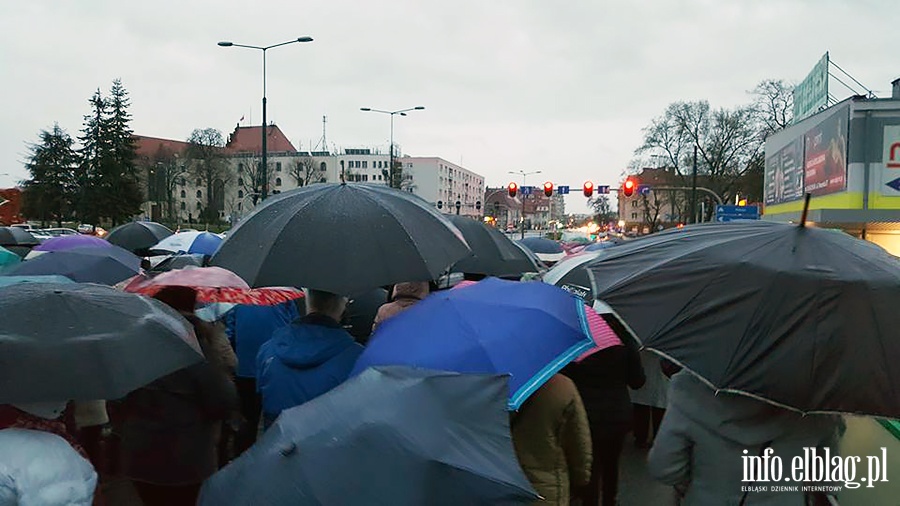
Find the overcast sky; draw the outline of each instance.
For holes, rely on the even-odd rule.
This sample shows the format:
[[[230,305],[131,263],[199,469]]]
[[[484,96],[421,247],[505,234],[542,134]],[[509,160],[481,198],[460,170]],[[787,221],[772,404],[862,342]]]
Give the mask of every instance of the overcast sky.
[[[268,115],[300,149],[321,138],[321,116],[328,116],[328,141],[340,147],[388,147],[389,117],[360,111],[360,107],[396,109],[420,105],[427,107],[395,122],[395,139],[407,155],[439,156],[484,175],[489,185],[506,185],[510,170],[543,171],[528,182],[579,185],[588,178],[599,184],[617,184],[641,139],[641,129],[672,101],[707,99],[715,106],[734,106],[750,100],[746,92],[767,77],[799,82],[827,50],[834,61],[881,96],[890,96],[890,81],[900,76],[896,0],[637,0],[633,1],[573,0],[558,2],[531,0],[387,0],[378,2],[339,0],[157,0],[146,2],[111,0],[5,2],[0,22],[0,96],[5,97],[4,120],[0,126],[0,188],[26,177],[27,144],[55,122],[77,136],[92,93],[98,86],[106,93],[113,78],[121,77],[131,96],[135,133],[184,140],[194,128],[214,127],[228,134],[243,115],[246,124],[261,122],[261,53],[246,49],[217,47],[217,40],[264,46],[307,35],[316,41],[274,49],[268,55]],[[570,211],[581,211],[583,197],[569,199]],[[840,100],[850,94],[843,88],[832,88]]]

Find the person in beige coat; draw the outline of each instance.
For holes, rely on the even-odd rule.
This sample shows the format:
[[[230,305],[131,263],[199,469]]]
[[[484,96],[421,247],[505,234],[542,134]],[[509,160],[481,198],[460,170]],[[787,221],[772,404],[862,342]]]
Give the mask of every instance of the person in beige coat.
[[[392,293],[391,302],[382,305],[378,310],[374,320],[372,331],[374,332],[383,321],[409,308],[429,295],[429,286],[428,282],[403,282],[395,285]]]
[[[589,483],[592,463],[592,449],[590,429],[586,412],[575,384],[563,374],[556,374],[532,395],[512,417],[511,422],[512,438],[521,467],[534,488],[543,499],[535,504],[564,506],[569,504],[573,491]]]

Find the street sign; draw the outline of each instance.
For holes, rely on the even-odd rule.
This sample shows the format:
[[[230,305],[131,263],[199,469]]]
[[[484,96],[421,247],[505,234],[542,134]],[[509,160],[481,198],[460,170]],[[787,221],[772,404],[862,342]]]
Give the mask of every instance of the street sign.
[[[893,190],[900,191],[900,178],[898,178],[893,180],[886,183],[884,184],[889,187],[893,189]]]
[[[651,190],[651,185],[642,184],[637,186],[637,190],[640,195],[647,195],[649,194]]]
[[[602,186],[597,186],[597,193],[600,194],[609,194],[610,192],[610,186],[608,185],[600,185]]]
[[[759,207],[757,206],[716,205],[716,222],[728,222],[738,220],[760,220]]]
[[[561,195],[569,194],[570,190],[570,186],[558,186],[557,188],[557,192],[560,196]]]
[[[519,188],[520,193],[525,196],[533,194],[534,188],[536,187],[530,186],[523,186]]]

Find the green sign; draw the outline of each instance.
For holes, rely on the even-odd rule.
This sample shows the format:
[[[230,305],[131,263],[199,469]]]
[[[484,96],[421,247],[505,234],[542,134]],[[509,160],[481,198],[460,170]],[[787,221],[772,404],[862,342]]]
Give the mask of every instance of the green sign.
[[[807,117],[811,116],[823,108],[827,106],[828,94],[828,80],[829,56],[827,52],[822,58],[804,80],[804,81],[795,87],[793,94],[793,122],[796,123]]]

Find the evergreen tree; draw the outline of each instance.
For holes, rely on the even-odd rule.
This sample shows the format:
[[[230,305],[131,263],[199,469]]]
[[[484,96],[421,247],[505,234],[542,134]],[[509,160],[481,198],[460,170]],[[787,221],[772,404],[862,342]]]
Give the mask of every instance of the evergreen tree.
[[[30,153],[26,166],[32,176],[24,185],[24,214],[29,218],[41,220],[43,227],[51,220],[56,221],[57,226],[62,227],[62,221],[70,216],[76,188],[75,179],[75,171],[78,161],[77,155],[73,148],[74,141],[68,133],[56,123],[50,131],[42,130],[39,135],[40,142],[29,146]]]
[[[106,216],[110,218],[114,225],[121,221],[126,221],[134,215],[139,213],[143,198],[138,170],[136,163],[136,142],[130,124],[132,118],[128,110],[130,103],[127,92],[119,78],[113,81],[107,104],[107,110],[105,136],[108,140],[110,166],[106,175],[106,186],[114,190],[107,195],[106,207]]]
[[[104,134],[107,105],[98,88],[90,99],[91,113],[84,116],[84,121],[79,140],[81,146],[78,151],[79,163],[76,175],[77,193],[77,202],[76,209],[79,219],[83,223],[97,224],[103,215],[103,201],[102,176],[108,163],[108,152],[106,138]]]

